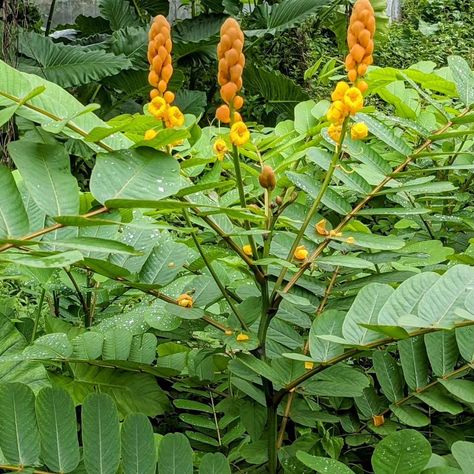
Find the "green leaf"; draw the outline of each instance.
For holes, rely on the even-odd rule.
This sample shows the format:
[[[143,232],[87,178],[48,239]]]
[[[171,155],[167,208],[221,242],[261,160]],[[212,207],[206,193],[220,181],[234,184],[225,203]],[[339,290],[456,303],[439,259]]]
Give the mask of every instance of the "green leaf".
[[[122,424],[121,433],[122,457],[123,474],[155,474],[156,470],[156,452],[154,442],[153,429],[150,422],[146,416],[139,413],[128,415]]]
[[[303,463],[306,466],[317,472],[335,474],[354,474],[354,471],[341,462],[334,459],[311,455],[303,451],[297,451],[296,454],[297,459]]]
[[[374,474],[419,474],[429,461],[431,454],[431,447],[429,442],[418,432],[414,430],[402,430],[391,434],[380,441],[375,448],[372,458],[372,466],[374,470]]]
[[[248,433],[252,441],[257,441],[262,437],[267,419],[267,410],[258,403],[251,401],[244,401],[240,407],[240,420]]]
[[[393,357],[386,351],[376,351],[373,355],[373,363],[378,382],[379,382],[385,396],[392,402],[396,401],[403,398],[404,394],[403,390],[404,384],[400,368]]]
[[[104,127],[105,123],[92,113],[84,113],[86,107],[74,97],[59,86],[35,75],[25,74],[0,61],[0,106],[8,106],[21,103],[23,98],[27,96],[33,91],[41,88],[45,89],[43,93],[35,96],[17,110],[18,115],[39,124],[45,125],[66,120],[74,129],[67,127],[62,128],[63,133],[76,139],[81,139],[92,129],[98,127]],[[116,149],[127,148],[133,143],[123,135],[117,134],[104,140],[104,145]],[[99,146],[93,144],[88,145],[97,151]]]
[[[448,270],[424,295],[419,304],[418,316],[432,325],[444,327],[452,324],[460,319],[456,313],[456,309],[463,308],[467,295],[471,292],[474,285],[474,268],[466,265],[456,265]]]
[[[355,120],[365,123],[369,129],[370,132],[385,143],[391,148],[406,156],[411,154],[412,150],[408,144],[403,139],[396,135],[394,133],[391,128],[381,122],[374,117],[363,113],[359,113],[355,116]]]
[[[348,173],[340,169],[336,168],[334,172],[334,177],[346,184],[348,188],[359,193],[364,195],[370,193],[373,187],[362,177],[355,173]],[[320,149],[316,148],[310,148],[307,153],[308,159],[326,171],[330,168],[331,154]]]
[[[295,121],[294,122],[294,127],[297,132],[301,134],[306,134],[310,130],[317,125],[318,121],[312,114],[312,110],[316,104],[313,100],[309,100],[297,104],[294,110]]]
[[[158,474],[193,474],[193,453],[188,440],[184,434],[180,433],[167,433],[162,439],[160,443],[158,458]]]
[[[85,49],[81,47],[55,43],[51,38],[29,31],[21,34],[20,50],[23,55],[33,59],[38,65],[30,66],[29,64],[22,67],[28,72],[36,74],[58,84],[63,87],[72,87],[90,83],[118,73],[123,70],[131,68],[132,64],[126,56],[108,53],[101,49]]]
[[[9,144],[9,152],[22,177],[29,192],[39,208],[51,216],[79,214],[79,193],[77,181],[70,171],[70,164],[69,157],[64,148],[58,145],[48,145],[20,140]]]
[[[326,310],[319,316],[314,319],[310,330],[309,339],[309,350],[313,360],[319,362],[325,362],[344,353],[344,346],[333,342],[321,339],[317,336],[322,335],[334,335],[342,338],[342,327],[345,315],[345,313],[341,311],[331,310]]]
[[[362,287],[347,314],[342,327],[343,337],[350,343],[361,346],[365,345],[380,338],[379,334],[366,328],[360,326],[359,323],[373,324],[377,323],[379,313],[384,303],[394,290],[391,286],[375,283]]]
[[[117,409],[113,400],[110,396],[104,393],[92,393],[85,398],[82,408],[82,435],[84,463],[88,474],[116,474],[120,460],[120,440],[119,421]]]
[[[428,360],[425,348],[423,336],[415,336],[399,342],[398,343],[399,354],[404,377],[410,389],[415,391],[425,386],[428,382]]]
[[[373,263],[367,260],[353,256],[349,255],[333,255],[325,257],[319,257],[316,261],[317,265],[323,264],[335,266],[340,266],[349,268],[366,269],[374,270],[375,272],[375,267]]]
[[[181,88],[177,91],[174,103],[174,105],[178,106],[183,113],[195,115],[197,117],[204,113],[206,109],[207,105],[207,97],[205,91],[190,90]]]
[[[129,356],[132,342],[132,333],[127,329],[116,328],[106,331],[104,334],[103,355],[102,356],[104,360],[127,360]]]
[[[416,397],[421,400],[429,406],[439,412],[443,412],[453,414],[451,415],[456,415],[462,412],[463,408],[461,404],[451,398],[446,390],[442,386],[436,385],[431,388],[417,394],[416,393]]]
[[[438,281],[439,275],[433,272],[423,272],[407,279],[390,295],[380,311],[379,323],[389,325],[399,325],[398,321],[400,317],[412,314],[413,315],[417,314],[418,306],[425,293]]]
[[[199,466],[199,474],[231,474],[229,463],[225,456],[221,453],[215,452],[217,453],[207,453],[202,457],[201,462]]]
[[[19,383],[9,383],[0,385],[0,448],[8,462],[13,464],[25,466],[34,465],[38,462],[40,453],[40,443],[34,408],[35,401],[33,391],[26,385]]]
[[[291,79],[275,70],[270,71],[261,67],[256,66],[250,63],[244,68],[244,83],[249,91],[264,98],[267,104],[271,105],[277,113],[292,117],[295,105],[302,101],[310,99],[305,91]]]
[[[348,153],[350,157],[363,163],[372,169],[376,172],[381,174],[382,178],[393,171],[389,163],[381,156],[369,145],[359,140],[352,140],[346,136],[343,145],[343,149]]]
[[[93,195],[100,203],[106,203],[110,207],[114,207],[114,201],[158,200],[174,194],[180,189],[181,185],[178,162],[170,156],[158,151],[143,149],[125,150],[98,155],[96,164],[92,173],[90,187]]]
[[[101,0],[99,5],[100,11],[102,16],[109,21],[110,26],[113,31],[116,31],[129,26],[138,26],[140,23],[133,7],[127,0]]]
[[[457,328],[455,331],[457,344],[462,357],[467,361],[470,362],[474,359],[474,326],[467,326],[469,327]]]
[[[390,405],[390,409],[399,420],[404,424],[413,427],[422,427],[428,425],[430,421],[429,417],[422,412],[416,408],[411,406],[404,406]]]
[[[428,334],[424,336],[428,357],[435,375],[441,377],[453,370],[458,359],[459,354],[456,342],[454,331],[439,331]]]
[[[467,403],[474,403],[474,381],[457,379],[453,380],[444,380],[440,379],[439,381],[450,393],[463,401]]]
[[[29,267],[40,268],[59,268],[68,266],[83,260],[83,257],[81,253],[77,251],[69,251],[43,257],[39,257],[22,253],[7,253],[1,256],[0,260],[9,262]]]
[[[312,177],[294,172],[287,172],[286,175],[290,180],[293,183],[298,187],[310,195],[314,199],[316,199],[321,189],[321,184],[314,180]],[[322,203],[329,208],[342,215],[348,214],[351,210],[350,204],[341,196],[337,192],[330,188],[328,188],[324,194],[322,199]]]
[[[459,56],[450,56],[448,59],[448,63],[451,70],[458,94],[464,104],[468,107],[474,103],[474,76],[466,60]]]
[[[2,204],[0,207],[0,238],[8,238],[19,237],[27,234],[29,229],[28,217],[26,212],[19,192],[16,185],[13,177],[9,169],[0,165],[0,200]]]
[[[39,392],[36,401],[36,412],[41,442],[42,458],[48,468],[56,472],[67,473],[73,471],[78,465],[80,461],[79,445],[77,434],[77,425],[75,409],[72,399],[64,389],[54,387],[52,388],[46,387]]]
[[[73,346],[73,357],[79,359],[95,359],[99,358],[102,354],[103,344],[104,340],[104,336],[97,332],[86,332],[81,334],[75,338],[71,341]]]
[[[469,474],[472,470],[473,465],[474,467],[474,443],[465,441],[456,441],[451,447],[452,453],[462,470],[464,474]]]
[[[355,240],[353,245],[361,247],[368,248],[375,250],[398,250],[404,246],[404,241],[397,237],[389,235],[380,235],[362,232],[355,232],[347,230],[344,235],[340,240],[344,242],[348,237],[352,237]]]
[[[269,6],[266,4],[260,5],[253,10],[251,17],[252,22],[259,29],[245,30],[247,36],[260,36],[264,34],[268,34],[275,35],[276,33],[285,31],[302,22],[307,18],[330,3],[329,0],[285,0],[280,3]]]

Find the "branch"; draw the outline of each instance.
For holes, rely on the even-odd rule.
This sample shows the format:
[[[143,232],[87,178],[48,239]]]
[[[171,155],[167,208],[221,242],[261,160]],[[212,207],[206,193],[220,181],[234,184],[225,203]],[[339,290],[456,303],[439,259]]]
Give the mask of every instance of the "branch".
[[[28,241],[48,233],[52,232],[61,228],[66,227],[66,225],[58,223],[51,226],[22,237],[15,240],[24,241]],[[87,218],[96,216],[110,211],[105,206],[98,209],[85,214],[79,217]],[[0,253],[11,248],[16,247],[21,244],[15,243],[8,243],[0,246]]]
[[[389,337],[376,341],[361,348],[354,348],[340,355],[322,363],[318,366],[308,371],[304,374],[291,382],[275,394],[274,401],[275,404],[279,404],[285,395],[295,389],[313,376],[327,368],[364,352],[370,349],[372,349],[395,342],[398,342],[399,339]],[[423,328],[409,334],[409,338],[413,337],[439,331],[446,330],[445,328]],[[474,325],[474,321],[468,320],[456,324],[450,329],[455,330],[453,329]]]
[[[336,233],[341,231],[358,213],[374,197],[384,188],[389,181],[390,181],[419,155],[423,151],[432,144],[433,139],[428,139],[401,163],[390,175],[386,177],[363,199],[344,217],[334,230]],[[304,273],[321,254],[328,245],[331,239],[326,238],[315,250],[301,266],[289,281],[282,291],[284,293],[288,293]],[[450,121],[432,135],[433,136],[439,135],[452,126],[454,122]],[[282,298],[280,294],[275,297],[272,310],[276,311]],[[462,117],[468,113],[470,109],[466,109],[457,117]]]

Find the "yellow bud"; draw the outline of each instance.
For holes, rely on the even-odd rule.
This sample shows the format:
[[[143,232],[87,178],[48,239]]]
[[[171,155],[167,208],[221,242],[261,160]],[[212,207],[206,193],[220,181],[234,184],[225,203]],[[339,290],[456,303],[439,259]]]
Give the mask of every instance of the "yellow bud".
[[[298,260],[305,260],[307,257],[309,252],[308,251],[305,247],[304,245],[297,247],[294,253],[294,257]]]
[[[237,341],[240,342],[245,342],[249,340],[249,336],[245,334],[241,333],[239,333],[236,338]]]
[[[306,370],[310,370],[313,369],[314,365],[315,364],[311,361],[305,361],[304,363],[304,367]]]
[[[327,236],[328,234],[328,232],[326,228],[326,223],[328,222],[324,218],[320,220],[315,226],[316,233],[322,236]]]
[[[150,129],[146,131],[144,135],[144,140],[152,140],[157,136],[158,132],[153,129]]]
[[[344,241],[348,244],[355,244],[355,238],[351,236],[350,236]]]
[[[374,415],[373,418],[373,423],[375,427],[382,426],[385,422],[384,415]]]
[[[234,332],[230,329],[226,329],[225,331],[225,335],[227,336],[231,336],[233,333]]]
[[[254,255],[253,254],[251,245],[247,244],[243,246],[242,249],[245,254],[245,255],[250,256]]]

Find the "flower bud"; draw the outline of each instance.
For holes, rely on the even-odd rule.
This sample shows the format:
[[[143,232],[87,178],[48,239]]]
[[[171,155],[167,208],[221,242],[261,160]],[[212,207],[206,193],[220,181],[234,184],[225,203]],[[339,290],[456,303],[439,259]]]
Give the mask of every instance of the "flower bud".
[[[271,191],[275,188],[276,184],[276,178],[273,169],[268,165],[264,165],[261,172],[259,176],[259,182],[262,187],[270,191]]]

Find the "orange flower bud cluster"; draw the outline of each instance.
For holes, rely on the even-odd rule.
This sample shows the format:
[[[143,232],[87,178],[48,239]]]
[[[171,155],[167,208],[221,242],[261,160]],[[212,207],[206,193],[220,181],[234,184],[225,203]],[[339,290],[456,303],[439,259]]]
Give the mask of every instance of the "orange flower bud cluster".
[[[220,31],[220,41],[217,48],[218,63],[218,82],[221,87],[220,92],[222,99],[225,103],[216,110],[216,118],[223,123],[231,123],[238,122],[242,120],[240,115],[237,111],[243,106],[244,100],[238,93],[242,87],[242,75],[245,62],[245,57],[243,53],[244,37],[243,33],[238,22],[232,18],[228,18],[223,24]],[[233,116],[230,115],[232,110]]]
[[[162,120],[167,128],[178,127],[182,126],[185,120],[184,116],[178,107],[171,105],[175,98],[174,93],[166,89],[173,73],[172,61],[171,57],[172,43],[169,23],[164,16],[158,15],[154,20],[149,32],[148,56],[148,60],[150,64],[150,70],[148,78],[150,85],[154,87],[150,93],[151,101],[148,107],[148,111],[158,120]]]
[[[373,59],[372,54],[374,49],[375,17],[373,8],[371,4],[370,0],[357,0],[354,5],[350,19],[347,37],[349,52],[345,61],[346,70],[348,71],[348,77],[351,82],[356,82],[357,79],[365,74],[369,65],[373,64]],[[361,87],[361,92],[365,91],[367,84],[362,80]]]

